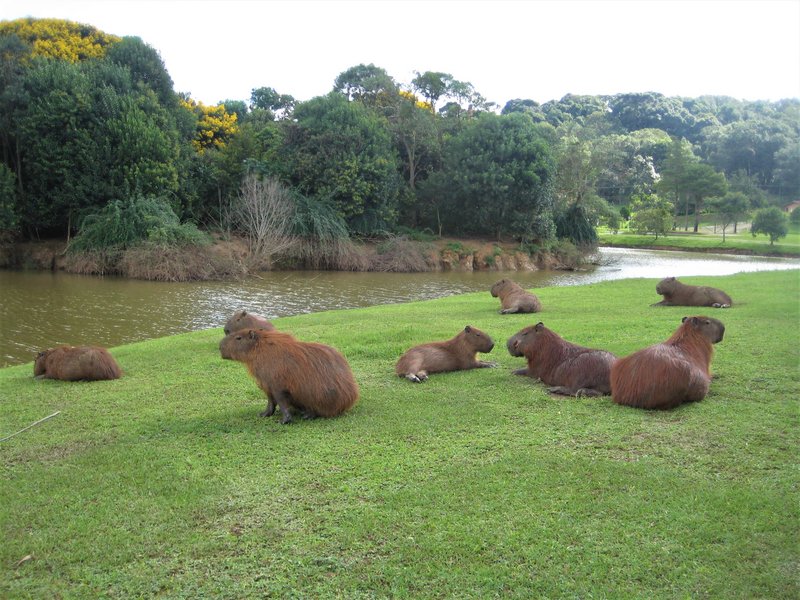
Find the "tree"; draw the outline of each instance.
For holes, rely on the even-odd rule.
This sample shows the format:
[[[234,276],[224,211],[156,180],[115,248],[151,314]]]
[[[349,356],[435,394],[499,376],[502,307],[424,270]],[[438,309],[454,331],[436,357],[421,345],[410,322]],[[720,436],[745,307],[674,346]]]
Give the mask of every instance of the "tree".
[[[91,26],[60,19],[35,19],[30,17],[16,20],[0,22],[0,36],[14,35],[30,46],[33,57],[43,57],[75,62],[87,59],[103,57],[109,46],[120,41],[119,37],[107,34]]]
[[[706,198],[720,196],[724,195],[727,191],[727,184],[724,175],[714,170],[712,166],[702,163],[690,165],[687,174],[687,179],[686,184],[689,191],[689,195],[694,199],[694,232],[697,233],[699,229],[699,218]]]
[[[227,112],[224,104],[209,106],[190,98],[181,99],[182,105],[197,116],[197,122],[195,135],[192,144],[196,151],[201,154],[210,148],[220,148],[226,145],[238,130],[237,117],[235,113],[231,114]]]
[[[342,72],[334,81],[334,91],[343,94],[350,100],[359,101],[370,106],[376,106],[381,104],[381,100],[392,99],[397,92],[397,85],[385,70],[372,64],[367,65],[360,64]]]
[[[440,98],[447,94],[453,81],[453,76],[447,73],[426,71],[427,72],[421,73],[415,71],[415,77],[411,82],[412,88],[422,95],[429,104],[431,112],[435,113],[436,104]]]
[[[717,212],[717,216],[723,232],[723,244],[725,241],[727,227],[732,223],[734,224],[734,232],[736,231],[735,224],[744,217],[749,209],[750,205],[749,201],[746,195],[740,192],[728,192],[725,196],[713,199],[709,202],[713,208]]]
[[[653,193],[632,196],[630,228],[638,234],[654,233],[656,241],[659,235],[666,235],[671,228],[672,220],[673,206],[670,202],[661,199]]]
[[[244,179],[237,199],[232,207],[232,219],[236,227],[246,235],[248,241],[251,260],[261,263],[269,261],[271,256],[288,248],[293,244],[291,232],[295,211],[295,204],[290,191],[273,179],[263,180],[254,174],[249,174]]]
[[[282,119],[286,119],[290,117],[296,105],[296,101],[293,96],[286,94],[280,94],[271,86],[252,89],[250,101],[251,109],[260,109],[268,111]]]
[[[656,186],[657,191],[663,196],[672,198],[677,211],[682,204],[684,209],[685,227],[688,231],[688,220],[690,201],[690,188],[688,183],[690,167],[698,163],[700,159],[695,156],[689,143],[685,139],[674,138],[664,163],[661,177]]]
[[[768,235],[770,239],[770,246],[774,245],[774,242],[788,234],[788,217],[778,208],[773,206],[756,211],[751,227],[751,232],[754,238],[758,234]]]

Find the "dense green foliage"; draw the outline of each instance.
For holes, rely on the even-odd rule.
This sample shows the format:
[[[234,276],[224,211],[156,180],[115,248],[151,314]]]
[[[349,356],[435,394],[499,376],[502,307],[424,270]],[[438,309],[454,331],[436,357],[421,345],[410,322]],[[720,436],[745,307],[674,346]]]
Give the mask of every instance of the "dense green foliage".
[[[306,206],[334,212],[346,225],[349,235],[381,235],[407,229],[450,235],[477,235],[540,244],[558,236],[581,244],[594,242],[593,226],[615,223],[633,197],[656,193],[675,207],[674,227],[696,227],[709,199],[733,192],[744,194],[749,202],[745,219],[758,207],[783,206],[800,195],[800,99],[748,102],[725,97],[677,98],[651,92],[598,96],[570,95],[542,104],[526,99],[510,99],[500,112],[469,83],[444,72],[422,71],[405,85],[375,64],[353,66],[336,76],[331,93],[302,102],[269,86],[254,86],[250,99],[226,99],[216,106],[205,106],[178,92],[156,50],[137,37],[119,38],[68,21],[24,19],[0,23],[0,143],[3,166],[13,175],[10,187],[5,169],[0,176],[0,228],[30,237],[74,233],[84,217],[102,210],[110,201],[142,194],[168,198],[176,216],[204,227],[219,227],[248,172],[272,177],[310,201]]]
[[[99,597],[238,598],[797,598],[798,588],[797,421],[800,272],[790,271],[685,279],[725,289],[734,299],[734,308],[712,312],[727,325],[724,340],[715,347],[710,392],[703,401],[662,413],[619,407],[608,398],[550,397],[542,384],[510,373],[524,363],[503,348],[507,337],[538,319],[568,340],[624,355],[667,338],[689,311],[681,307],[654,308],[656,278],[536,289],[545,309],[538,315],[498,315],[498,301],[485,292],[431,301],[280,318],[274,324],[302,339],[334,345],[348,358],[361,389],[360,403],[342,417],[280,425],[277,418],[259,418],[266,399],[241,364],[219,359],[220,328],[113,348],[125,376],[116,382],[76,383],[33,380],[31,364],[0,370],[1,438],[59,410],[60,415],[1,443],[0,520],[2,531],[0,595],[5,598]],[[425,384],[412,384],[394,375],[395,360],[412,344],[451,337],[469,323],[492,335],[497,346],[481,358],[498,362],[498,368],[434,375]]]
[[[788,216],[776,207],[767,207],[756,211],[751,228],[752,235],[764,234],[769,236],[771,245],[779,239],[786,236],[789,230],[789,220]]]

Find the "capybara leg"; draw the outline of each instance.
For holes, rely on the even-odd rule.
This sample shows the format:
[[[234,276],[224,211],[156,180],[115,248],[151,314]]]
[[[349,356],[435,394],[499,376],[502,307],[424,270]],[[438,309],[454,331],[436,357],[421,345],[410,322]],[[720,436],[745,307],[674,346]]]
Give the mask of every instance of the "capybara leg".
[[[265,410],[260,413],[259,412],[259,416],[265,417],[269,417],[274,414],[276,405],[271,396],[268,396],[268,401]]]
[[[514,307],[510,308],[499,310],[499,314],[512,314],[518,312],[518,308]]]
[[[717,308],[730,308],[731,305],[730,304],[718,303],[714,303],[713,302],[712,307]]]
[[[302,413],[302,418],[305,419],[314,419],[318,417],[317,413],[310,409],[305,409]]]
[[[512,374],[514,375],[525,376],[529,375],[527,367],[522,369],[518,369],[513,371]]]
[[[477,368],[493,368],[497,367],[497,362],[479,361],[476,363]]]
[[[281,412],[282,416],[281,423],[286,425],[292,421],[291,406],[291,397],[288,392],[284,391],[275,394],[274,400]]]
[[[420,383],[423,381],[414,373],[407,373],[405,376],[406,379],[412,382],[416,383]]]
[[[579,398],[582,397],[596,397],[604,395],[601,391],[591,388],[579,388],[575,394],[575,396]]]
[[[570,396],[575,395],[575,392],[571,389],[565,386],[557,386],[548,388],[548,391],[551,393]]]

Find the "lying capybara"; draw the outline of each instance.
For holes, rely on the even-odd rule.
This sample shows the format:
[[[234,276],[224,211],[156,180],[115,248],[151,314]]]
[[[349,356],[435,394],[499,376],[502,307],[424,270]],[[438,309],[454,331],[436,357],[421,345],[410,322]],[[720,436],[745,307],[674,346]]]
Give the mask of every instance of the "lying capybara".
[[[233,332],[245,329],[262,329],[271,331],[275,329],[274,325],[263,316],[253,313],[248,313],[245,309],[234,313],[228,320],[223,328],[226,336]]]
[[[276,403],[281,410],[283,425],[292,422],[292,411],[300,412],[304,418],[333,417],[343,413],[355,404],[359,395],[359,389],[352,372],[344,356],[335,348],[319,343],[298,341],[290,334],[273,330],[250,329],[237,331],[227,335],[220,343],[220,352],[223,358],[232,359],[244,363],[268,398],[267,408],[259,415],[268,416],[274,415]]]
[[[490,337],[475,327],[467,325],[460,333],[450,340],[427,343],[413,347],[404,353],[396,364],[396,374],[413,382],[420,383],[428,378],[429,373],[446,372],[479,368],[492,367],[496,364],[477,360],[477,352],[489,353],[494,348],[494,342]]]
[[[611,389],[613,402],[633,407],[651,409],[671,409],[683,403],[703,400],[708,391],[711,377],[709,368],[714,345],[723,339],[725,328],[720,321],[704,316],[683,317],[682,324],[668,340],[638,351],[617,361],[611,371]]]
[[[528,313],[539,312],[541,309],[541,304],[538,298],[533,294],[525,290],[517,283],[509,279],[501,279],[493,285],[490,291],[493,297],[499,297],[501,301],[501,307],[500,314],[521,313]]]
[[[122,372],[118,364],[105,348],[92,346],[81,346],[77,347],[65,345],[39,352],[36,357],[34,365],[34,377],[39,378],[55,379],[68,381],[89,380],[109,380],[121,377]]]
[[[549,391],[553,393],[578,396],[595,396],[606,395],[611,392],[610,381],[610,370],[616,359],[615,355],[607,351],[582,347],[565,340],[539,322],[535,325],[524,328],[508,340],[507,349],[512,356],[524,356],[528,362],[527,368],[514,371],[515,375],[524,375],[538,379],[550,386]]]
[[[663,300],[651,306],[698,306],[720,308],[728,308],[733,305],[730,296],[721,290],[712,287],[687,285],[680,282],[674,277],[669,277],[662,280],[657,284],[656,291],[663,296]]]

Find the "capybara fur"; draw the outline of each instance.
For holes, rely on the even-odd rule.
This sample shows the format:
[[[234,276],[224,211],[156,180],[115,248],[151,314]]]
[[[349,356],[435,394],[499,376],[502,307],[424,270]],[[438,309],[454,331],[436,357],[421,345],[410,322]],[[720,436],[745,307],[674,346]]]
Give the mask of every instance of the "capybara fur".
[[[610,381],[610,370],[616,359],[615,355],[607,351],[582,347],[565,340],[539,322],[538,324],[524,328],[509,339],[506,345],[511,356],[524,356],[528,363],[527,368],[514,371],[515,375],[524,375],[538,379],[550,386],[549,391],[553,393],[578,396],[597,396],[606,395],[611,392]]]
[[[682,324],[669,339],[664,342],[645,348],[618,360],[612,368],[611,375],[612,400],[618,404],[645,409],[671,409],[685,402],[701,401],[708,392],[711,378],[710,364],[713,353],[713,344],[720,342],[723,338],[725,327],[720,321],[704,316],[683,317]]]
[[[465,370],[477,368],[494,367],[494,363],[479,361],[477,357],[477,352],[490,353],[494,346],[493,340],[485,333],[474,327],[467,325],[462,331],[450,340],[422,344],[411,348],[403,354],[396,364],[396,374],[416,383],[426,380],[431,373]]]
[[[680,282],[674,277],[669,277],[660,281],[656,287],[657,293],[663,296],[663,300],[651,306],[689,306],[723,308],[728,308],[733,305],[730,296],[721,290],[712,287],[687,285]]]
[[[492,297],[499,297],[501,301],[501,307],[500,314],[521,313],[532,313],[541,311],[541,303],[535,295],[525,290],[517,283],[509,279],[501,279],[494,284],[490,290]]]
[[[69,346],[65,345],[39,352],[36,357],[34,365],[34,377],[39,378],[55,379],[68,381],[89,380],[108,380],[120,378],[122,374],[121,368],[115,360],[105,348],[93,346]]]
[[[291,334],[274,330],[250,329],[233,332],[224,337],[220,344],[221,357],[243,362],[268,398],[267,408],[259,415],[268,417],[274,414],[276,405],[280,408],[283,425],[292,422],[292,412],[299,412],[304,418],[333,417],[345,412],[358,401],[359,389],[352,372],[344,356],[335,348],[319,343],[298,341]]]
[[[241,310],[234,313],[228,320],[223,328],[225,335],[244,329],[255,329],[274,330],[275,328],[273,324],[263,316],[254,313],[250,313],[245,310]]]

